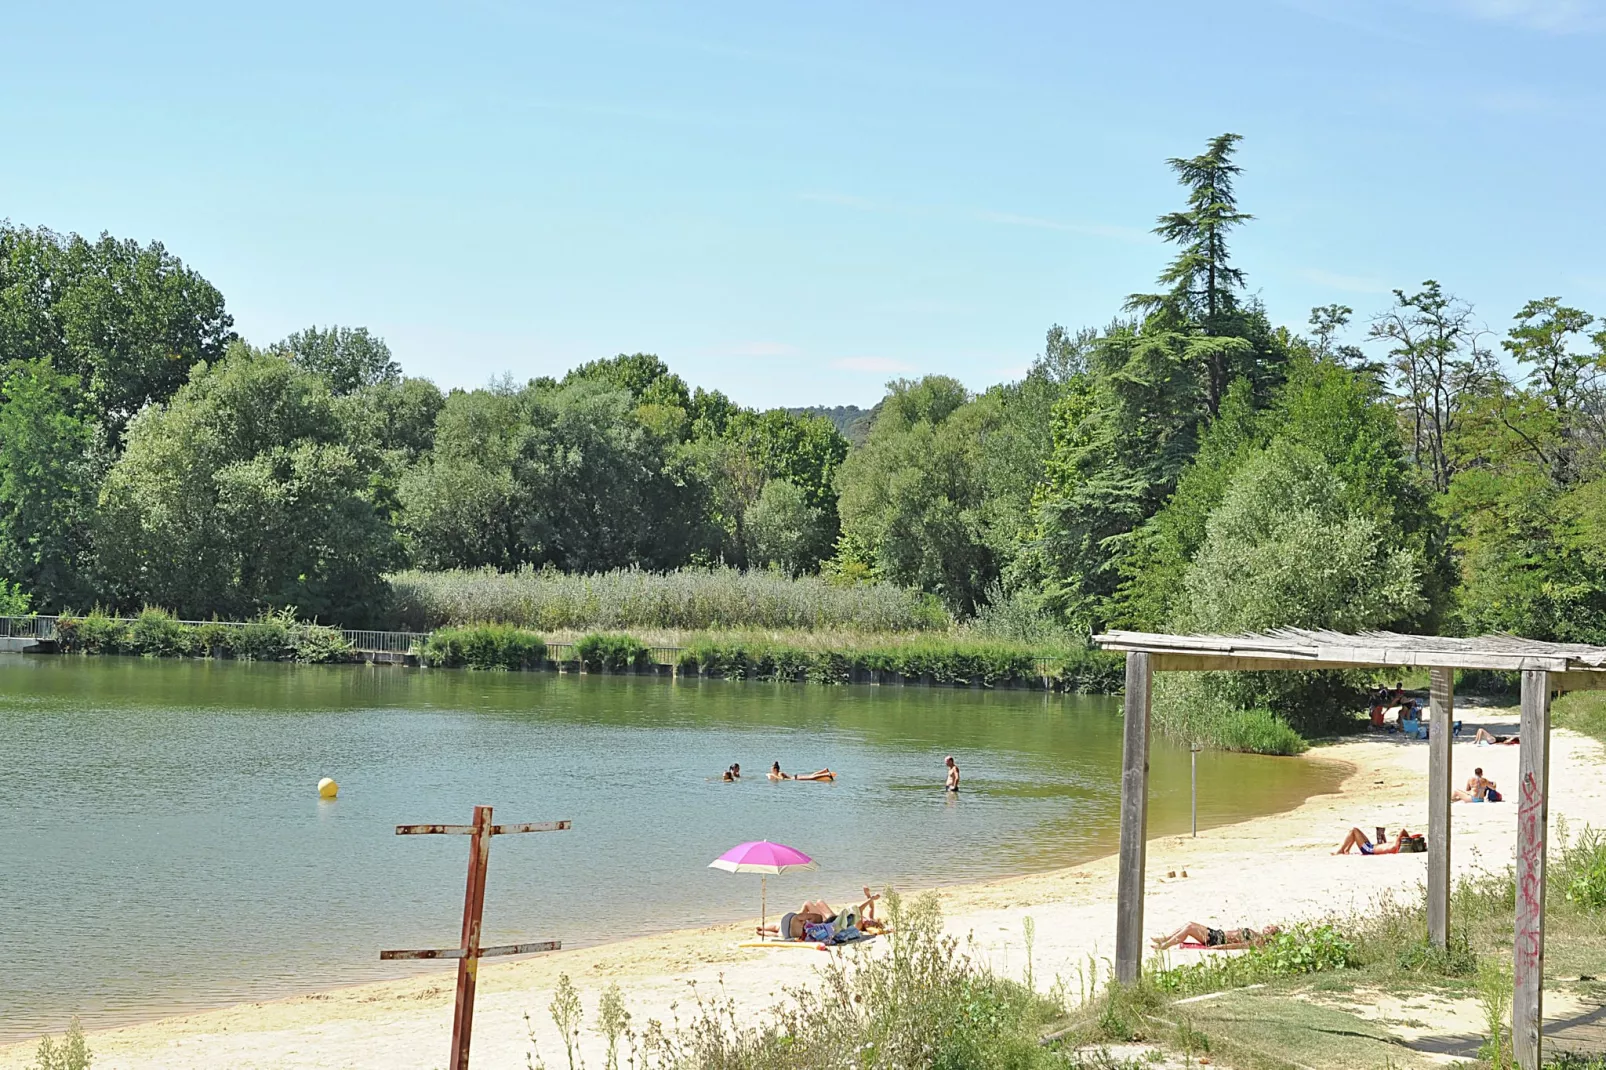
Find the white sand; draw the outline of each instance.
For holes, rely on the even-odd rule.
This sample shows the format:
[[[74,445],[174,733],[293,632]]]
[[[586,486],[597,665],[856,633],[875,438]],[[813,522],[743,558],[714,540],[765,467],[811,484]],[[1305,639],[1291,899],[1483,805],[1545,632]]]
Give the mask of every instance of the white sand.
[[[1339,794],[1314,797],[1292,811],[1201,833],[1198,839],[1171,837],[1150,841],[1146,929],[1155,934],[1191,919],[1214,925],[1265,925],[1363,908],[1383,892],[1412,889],[1424,879],[1426,855],[1333,857],[1330,852],[1351,825],[1425,830],[1427,745],[1374,737],[1325,749],[1299,760],[1345,762],[1352,769]],[[425,1070],[446,1065],[454,975],[443,973],[200,1013],[90,1034],[97,1070],[335,1070]],[[567,1065],[547,1008],[557,976],[566,971],[580,989],[589,1025],[601,991],[618,981],[638,1027],[651,1017],[668,1021],[677,1000],[684,1019],[693,980],[704,993],[720,986],[744,1007],[760,1012],[780,997],[782,986],[807,982],[826,953],[798,949],[744,950],[735,946],[751,932],[751,922],[644,938],[483,968],[474,1031],[474,1066],[483,1070],[524,1067],[529,1047],[527,1013],[548,1066]],[[1063,976],[1073,995],[1091,957],[1106,971],[1113,951],[1115,859],[1106,859],[1056,872],[943,891],[942,897],[950,931],[974,938],[976,951],[996,968],[1019,978],[1025,967],[1022,919],[1036,921],[1035,974],[1041,988]],[[1606,827],[1603,747],[1591,740],[1558,729],[1553,736],[1551,812],[1573,825]],[[1514,855],[1516,806],[1508,804],[1454,805],[1454,868],[1504,867]],[[1504,788],[1516,785],[1517,747],[1475,747],[1469,741],[1454,746],[1454,777],[1459,785],[1477,765]],[[1514,730],[1511,709],[1458,709],[1468,728],[1492,723]],[[0,1048],[0,1070],[30,1066],[34,1043]],[[856,886],[835,887],[822,875],[821,891],[833,904],[857,899]],[[601,1041],[588,1031],[582,1038],[588,1065],[600,1066]]]

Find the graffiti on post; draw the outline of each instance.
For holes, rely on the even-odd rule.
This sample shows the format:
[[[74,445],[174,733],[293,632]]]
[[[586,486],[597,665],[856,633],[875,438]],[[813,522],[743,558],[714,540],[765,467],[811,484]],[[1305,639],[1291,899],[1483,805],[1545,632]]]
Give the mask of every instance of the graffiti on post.
[[[1536,776],[1531,770],[1524,777],[1521,785],[1518,828],[1519,859],[1518,888],[1520,915],[1515,950],[1520,962],[1531,969],[1537,969],[1542,961],[1543,941],[1541,923],[1543,888],[1542,860],[1545,832],[1545,796]]]

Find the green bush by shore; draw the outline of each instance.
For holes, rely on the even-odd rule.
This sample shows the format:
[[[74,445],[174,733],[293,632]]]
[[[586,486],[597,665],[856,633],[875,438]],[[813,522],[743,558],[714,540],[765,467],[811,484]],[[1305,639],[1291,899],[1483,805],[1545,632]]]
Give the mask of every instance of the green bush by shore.
[[[632,628],[685,629],[731,629],[744,628],[902,632],[946,629],[952,621],[932,597],[887,582],[839,586],[819,576],[789,577],[774,571],[686,568],[660,574],[625,568],[590,575],[527,567],[509,573],[492,570],[401,571],[388,577],[393,594],[392,626],[403,630],[426,631],[444,626],[493,621],[545,632],[574,629],[622,630]]]
[[[491,624],[468,627],[451,627],[439,629],[432,633],[418,652],[421,664],[433,667],[520,670],[542,668],[547,656],[547,645],[543,638],[531,632],[508,625]]]
[[[241,660],[288,661],[316,664],[356,661],[356,653],[339,629],[296,620],[291,610],[266,615],[241,625],[222,622],[184,623],[161,608],[147,607],[133,620],[115,618],[98,609],[83,616],[61,615],[55,624],[60,651],[67,653],[132,655],[150,657],[228,657]]]

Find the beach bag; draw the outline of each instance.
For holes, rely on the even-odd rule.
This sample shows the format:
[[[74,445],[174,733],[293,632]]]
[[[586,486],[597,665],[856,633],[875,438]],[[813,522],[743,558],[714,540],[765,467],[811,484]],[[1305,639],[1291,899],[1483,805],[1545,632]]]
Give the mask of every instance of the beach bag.
[[[1406,843],[1406,849],[1412,853],[1425,853],[1427,850],[1426,840],[1424,835],[1414,835],[1407,838]]]
[[[1499,791],[1491,787],[1485,791],[1485,799],[1487,802],[1496,803],[1503,801],[1503,797]]]

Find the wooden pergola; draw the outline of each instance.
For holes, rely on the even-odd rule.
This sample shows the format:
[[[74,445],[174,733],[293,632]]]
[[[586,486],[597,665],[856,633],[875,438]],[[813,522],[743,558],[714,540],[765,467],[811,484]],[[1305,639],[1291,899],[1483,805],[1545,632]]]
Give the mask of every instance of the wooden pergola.
[[[1606,688],[1606,648],[1535,641],[1500,635],[1466,638],[1426,637],[1383,632],[1357,634],[1281,628],[1270,633],[1238,635],[1183,635],[1114,631],[1093,637],[1100,648],[1126,653],[1125,715],[1122,777],[1116,963],[1116,980],[1130,984],[1138,979],[1144,945],[1143,922],[1152,674],[1165,671],[1294,671],[1425,667],[1431,671],[1428,812],[1428,926],[1430,939],[1441,948],[1448,942],[1451,884],[1451,759],[1454,670],[1477,669],[1522,673],[1514,964],[1513,1043],[1521,1070],[1539,1070],[1541,1058],[1550,713],[1551,696],[1562,691]]]

